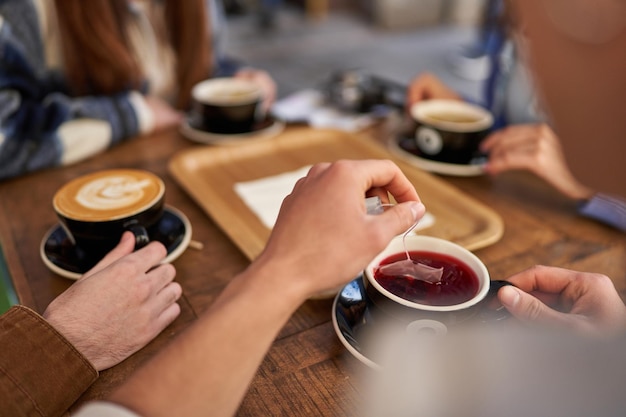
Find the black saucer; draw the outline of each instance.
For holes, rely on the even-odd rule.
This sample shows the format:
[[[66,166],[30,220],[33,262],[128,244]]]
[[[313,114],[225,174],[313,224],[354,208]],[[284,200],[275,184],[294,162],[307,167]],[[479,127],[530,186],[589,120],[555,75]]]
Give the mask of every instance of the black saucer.
[[[332,308],[332,318],[333,326],[338,337],[342,343],[351,354],[366,365],[376,369],[381,367],[368,356],[363,341],[367,336],[368,329],[371,329],[371,321],[365,299],[365,289],[363,285],[363,278],[362,275],[346,285],[336,296]]]
[[[381,369],[381,365],[376,362],[372,350],[368,351],[368,347],[373,340],[377,340],[385,334],[391,335],[395,330],[386,326],[391,323],[379,321],[377,327],[373,322],[372,312],[368,308],[365,298],[366,291],[363,282],[364,276],[360,275],[345,286],[335,297],[332,308],[332,320],[335,331],[339,339],[344,346],[353,356],[366,365],[375,369]],[[511,316],[498,302],[489,302],[470,319],[473,323],[490,325],[494,326],[498,323],[506,323]],[[489,297],[493,297],[502,286],[509,284],[504,281],[491,281]]]
[[[48,231],[42,240],[40,248],[40,256],[47,267],[57,274],[70,279],[78,279],[95,265],[85,260],[80,251],[71,241],[63,227],[58,223]],[[191,239],[191,224],[185,215],[175,208],[166,206],[161,220],[147,230],[151,240],[163,243],[167,249],[168,254],[163,263],[171,262],[177,258],[185,251]]]
[[[233,145],[242,143],[242,139],[252,139],[267,138],[275,136],[283,130],[285,126],[284,122],[270,116],[255,125],[250,132],[238,133],[234,134],[218,133],[211,132],[199,129],[187,120],[181,125],[180,131],[183,136],[192,141],[204,144],[223,145]]]
[[[415,139],[406,135],[402,135],[391,140],[389,146],[394,153],[413,165],[424,170],[438,174],[454,176],[477,176],[484,175],[483,165],[487,162],[487,156],[483,154],[478,154],[467,164],[460,164],[436,161],[423,156],[417,147]]]

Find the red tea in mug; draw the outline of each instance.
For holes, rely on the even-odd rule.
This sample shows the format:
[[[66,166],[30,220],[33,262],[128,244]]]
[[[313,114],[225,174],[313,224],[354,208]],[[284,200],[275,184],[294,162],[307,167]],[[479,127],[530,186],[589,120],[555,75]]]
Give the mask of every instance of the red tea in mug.
[[[437,283],[431,283],[403,275],[401,276],[383,274],[378,267],[374,269],[374,278],[383,288],[397,296],[412,302],[434,306],[444,306],[460,304],[470,300],[479,292],[479,280],[477,274],[467,265],[454,257],[438,253],[423,251],[410,251],[409,255],[412,260],[434,268],[443,268],[443,273],[441,281]],[[380,266],[405,259],[407,255],[403,252],[387,257],[381,262]]]

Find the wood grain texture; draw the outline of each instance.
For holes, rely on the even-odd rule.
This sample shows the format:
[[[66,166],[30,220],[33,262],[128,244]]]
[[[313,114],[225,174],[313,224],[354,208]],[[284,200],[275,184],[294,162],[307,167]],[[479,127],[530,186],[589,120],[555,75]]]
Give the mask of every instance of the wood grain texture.
[[[102,155],[69,167],[51,170],[0,183],[0,240],[20,301],[42,312],[49,302],[73,283],[50,272],[39,258],[38,250],[43,234],[57,222],[50,202],[56,189],[72,178],[94,170],[122,167],[147,169],[163,177],[167,188],[165,202],[184,212],[193,224],[193,238],[203,243],[203,250],[189,249],[174,262],[183,291],[181,316],[149,345],[117,366],[102,373],[99,379],[73,407],[93,398],[103,398],[120,384],[138,367],[169,343],[207,309],[231,278],[249,265],[249,258],[222,229],[222,225],[206,214],[206,208],[198,204],[169,172],[168,165],[173,156],[207,152],[220,154],[219,164],[225,167],[222,176],[237,178],[253,178],[261,172],[269,174],[290,167],[296,168],[329,155],[325,147],[313,147],[305,156],[301,153],[303,137],[289,129],[290,139],[277,148],[281,157],[264,164],[257,153],[269,152],[261,141],[253,147],[227,150],[196,145],[183,138],[174,130],[140,138],[124,143]],[[611,277],[622,296],[626,295],[626,239],[624,234],[577,216],[574,205],[545,184],[529,174],[512,173],[493,178],[486,177],[462,178],[436,176],[417,171],[411,167],[409,173],[418,191],[431,209],[443,211],[442,217],[465,208],[458,201],[471,201],[498,214],[504,224],[503,234],[497,242],[474,251],[484,261],[493,279],[501,279],[537,263],[603,273]],[[238,412],[238,416],[359,416],[366,380],[376,374],[346,352],[334,333],[331,321],[331,300],[310,300],[301,306],[281,330],[262,364]],[[353,139],[342,142],[343,134],[334,139],[342,157],[360,158],[386,154],[379,145]],[[308,139],[321,143],[328,142],[328,133],[309,133]],[[229,161],[233,158],[243,158],[254,163],[235,167]],[[450,223],[442,225],[441,233],[458,233]],[[461,230],[461,235],[470,235],[477,225]],[[251,305],[250,314],[261,314]],[[229,208],[241,203],[231,200]],[[208,179],[200,177],[201,184]]]

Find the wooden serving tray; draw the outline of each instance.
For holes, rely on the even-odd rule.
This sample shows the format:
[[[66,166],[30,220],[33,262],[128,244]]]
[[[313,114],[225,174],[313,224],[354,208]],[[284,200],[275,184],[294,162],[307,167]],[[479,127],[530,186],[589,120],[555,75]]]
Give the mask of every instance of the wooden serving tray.
[[[290,127],[274,138],[245,141],[240,145],[218,147],[210,146],[196,147],[178,153],[170,160],[169,169],[176,180],[237,245],[251,261],[263,250],[270,231],[247,206],[234,190],[234,184],[289,172],[314,163],[344,159],[390,159],[397,163],[416,188],[428,211],[435,216],[435,224],[426,229],[419,230],[420,234],[438,237],[453,241],[471,250],[487,246],[499,240],[503,232],[503,221],[497,213],[446,182],[401,160],[365,134],[357,134],[334,130],[322,130],[305,127]]]

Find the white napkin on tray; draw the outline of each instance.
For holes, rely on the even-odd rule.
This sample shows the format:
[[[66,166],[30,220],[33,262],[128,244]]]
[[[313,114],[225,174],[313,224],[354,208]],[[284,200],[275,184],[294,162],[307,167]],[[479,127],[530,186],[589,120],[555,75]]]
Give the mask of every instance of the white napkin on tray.
[[[250,209],[261,221],[267,228],[272,229],[276,221],[283,199],[290,194],[297,181],[308,173],[310,166],[305,166],[296,170],[254,180],[245,182],[234,183],[234,190]],[[418,225],[414,230],[421,230],[433,225],[435,222],[435,218],[431,213],[427,212],[423,217]]]

